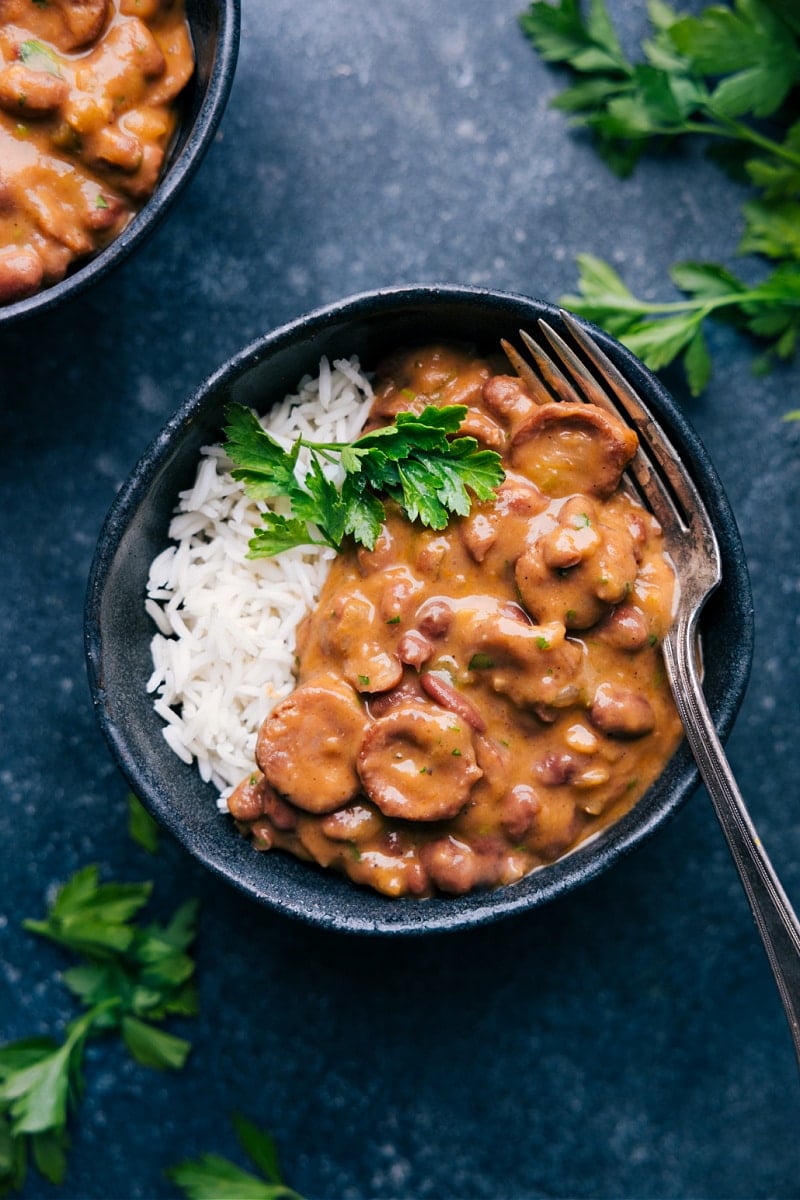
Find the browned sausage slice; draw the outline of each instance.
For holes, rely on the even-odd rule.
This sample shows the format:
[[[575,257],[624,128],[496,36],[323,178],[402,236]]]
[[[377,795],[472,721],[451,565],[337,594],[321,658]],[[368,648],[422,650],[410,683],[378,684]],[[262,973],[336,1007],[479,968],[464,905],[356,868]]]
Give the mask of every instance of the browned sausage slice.
[[[336,675],[325,673],[302,685],[276,707],[260,729],[256,750],[256,760],[270,784],[296,806],[311,813],[329,813],[344,805],[357,793],[359,785],[355,762],[368,719],[354,691]]]
[[[473,786],[483,773],[477,764],[469,728],[454,721],[453,714],[426,704],[400,706],[376,722],[366,732],[358,759],[358,769],[365,791],[385,816],[418,821],[433,821],[454,818],[466,804]]]
[[[600,497],[609,497],[618,486],[623,471],[639,446],[636,434],[619,420],[594,405],[563,402],[543,405],[534,410],[513,436],[511,456],[513,466],[534,482],[545,494],[556,497],[581,492]]]
[[[62,11],[65,28],[65,48],[76,49],[98,39],[108,16],[109,4],[108,0],[55,0],[56,6]]]

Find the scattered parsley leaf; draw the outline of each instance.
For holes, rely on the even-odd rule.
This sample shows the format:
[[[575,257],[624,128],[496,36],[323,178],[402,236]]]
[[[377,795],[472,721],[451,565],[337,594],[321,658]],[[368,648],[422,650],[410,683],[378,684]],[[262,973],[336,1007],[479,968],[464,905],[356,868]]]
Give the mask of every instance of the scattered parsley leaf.
[[[687,295],[685,300],[651,303],[638,300],[609,265],[590,255],[579,256],[580,295],[562,296],[561,303],[610,331],[657,371],[682,356],[691,393],[699,395],[710,379],[711,362],[703,330],[707,318],[726,320],[766,346],[755,367],[766,370],[774,358],[788,359],[795,351],[800,331],[800,126],[796,116],[800,90],[800,15],[791,0],[737,0],[711,5],[696,15],[678,15],[662,0],[650,0],[648,7],[654,36],[642,44],[644,62],[633,62],[626,58],[615,35],[603,0],[590,0],[583,10],[578,0],[537,0],[519,17],[523,31],[546,61],[565,66],[574,80],[552,103],[593,132],[600,154],[620,176],[628,175],[643,152],[688,137],[704,136],[717,161],[761,193],[743,204],[744,231],[737,250],[772,260],[773,272],[758,284],[746,284],[720,264],[677,263],[670,272],[674,283]]]
[[[29,1148],[37,1168],[51,1183],[58,1184],[63,1181],[66,1169],[67,1125],[69,1110],[79,1099],[83,1086],[81,1067],[85,1040],[108,1006],[103,1004],[91,1009],[68,1026],[66,1040],[59,1046],[51,1038],[31,1038],[0,1046],[0,1195],[21,1188],[25,1178]]]
[[[130,921],[148,901],[152,890],[152,883],[132,884],[100,883],[98,867],[89,866],[79,871],[59,889],[44,920],[26,919],[22,928],[54,941],[69,949],[92,958],[107,959],[128,951],[135,937],[135,930]]]
[[[43,919],[23,921],[24,928],[78,955],[80,961],[62,974],[63,982],[86,1011],[67,1026],[65,1039],[60,1045],[50,1038],[31,1038],[0,1046],[0,1196],[22,1187],[30,1156],[40,1173],[52,1183],[62,1182],[66,1167],[67,1121],[82,1092],[81,1065],[86,1038],[117,1031],[134,1059],[148,1068],[178,1070],[185,1064],[191,1044],[158,1026],[168,1016],[193,1016],[199,1011],[193,980],[195,965],[188,952],[194,940],[198,906],[194,900],[180,906],[167,923],[138,924],[137,915],[150,898],[152,883],[127,884],[101,883],[96,865],[79,870],[57,891]]]
[[[710,317],[725,320],[766,343],[766,353],[785,360],[793,354],[800,334],[800,260],[781,263],[764,281],[749,286],[725,268],[713,263],[678,263],[670,270],[673,281],[686,295],[685,300],[661,303],[638,300],[607,265],[587,254],[578,257],[581,294],[561,297],[564,306],[608,329],[654,370],[659,370],[683,353],[690,390],[696,395],[702,391],[710,378],[711,364],[702,330],[704,321]]]
[[[261,1172],[269,1182],[280,1184],[283,1180],[276,1144],[270,1134],[260,1129],[252,1122],[240,1114],[234,1114],[232,1118],[239,1142],[253,1163]]]
[[[154,854],[158,851],[159,843],[159,828],[158,824],[133,793],[129,793],[127,798],[128,810],[128,832],[132,839],[150,854]]]
[[[225,451],[234,463],[233,476],[243,482],[247,493],[257,500],[289,499],[291,514],[267,511],[249,544],[249,558],[270,556],[297,545],[327,544],[339,551],[346,539],[373,549],[385,517],[384,501],[388,498],[402,507],[409,519],[432,529],[444,529],[451,515],[466,515],[471,507],[471,494],[481,500],[489,499],[504,477],[499,454],[480,449],[475,438],[456,436],[467,409],[463,406],[427,407],[419,414],[399,413],[394,424],[370,432],[351,443],[313,443],[301,437],[286,451],[262,426],[252,411],[234,403],[226,410]],[[301,450],[307,452],[310,464],[302,482],[297,476]],[[334,466],[345,474],[340,486],[330,475]]]
[[[263,1179],[218,1155],[206,1153],[195,1160],[188,1160],[168,1169],[167,1176],[190,1200],[302,1200],[298,1193],[283,1182],[276,1147],[270,1135],[245,1118],[235,1114],[233,1121],[240,1144],[251,1161],[264,1177]]]
[[[121,1035],[126,1046],[135,1060],[141,1065],[154,1069],[167,1069],[178,1070],[183,1067],[191,1048],[190,1043],[183,1039],[142,1021],[132,1016],[124,1016],[121,1023]]]
[[[81,870],[57,892],[44,921],[25,920],[24,927],[81,955],[86,961],[63,972],[64,983],[85,1006],[106,1008],[98,1018],[99,1029],[121,1029],[127,1017],[139,1021],[123,1039],[139,1062],[150,1053],[144,1045],[145,1031],[141,1021],[158,1022],[170,1015],[191,1016],[197,1014],[197,998],[192,979],[196,965],[187,952],[193,944],[198,907],[195,901],[186,902],[178,908],[166,926],[156,922],[142,927],[132,919],[149,898],[152,884],[100,884],[96,866]],[[171,1060],[180,1057],[177,1047],[162,1041],[159,1030],[152,1031],[152,1058],[162,1060],[159,1065],[172,1065]]]

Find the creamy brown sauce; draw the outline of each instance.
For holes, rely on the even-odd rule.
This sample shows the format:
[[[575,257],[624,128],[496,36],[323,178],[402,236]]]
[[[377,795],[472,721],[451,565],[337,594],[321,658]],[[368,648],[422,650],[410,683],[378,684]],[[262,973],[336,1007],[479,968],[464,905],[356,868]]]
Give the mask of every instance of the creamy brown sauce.
[[[183,0],[0,0],[0,304],[18,301],[63,278],[72,263],[102,249],[120,233],[154,190],[177,123],[176,99],[193,73],[194,57]]]
[[[462,430],[502,453],[506,476],[493,501],[477,504],[440,533],[412,526],[399,511],[391,511],[375,548],[343,552],[334,562],[317,607],[298,633],[298,688],[264,721],[256,748],[257,770],[240,784],[228,801],[232,815],[258,849],[282,848],[392,896],[457,893],[509,884],[558,857],[630,809],[664,768],[682,733],[665,678],[659,644],[672,619],[674,579],[657,522],[619,482],[637,442],[630,430],[592,405],[536,403],[518,379],[496,373],[494,365],[463,350],[436,345],[397,356],[380,369],[370,424],[386,424],[400,411],[457,403],[469,406]]]

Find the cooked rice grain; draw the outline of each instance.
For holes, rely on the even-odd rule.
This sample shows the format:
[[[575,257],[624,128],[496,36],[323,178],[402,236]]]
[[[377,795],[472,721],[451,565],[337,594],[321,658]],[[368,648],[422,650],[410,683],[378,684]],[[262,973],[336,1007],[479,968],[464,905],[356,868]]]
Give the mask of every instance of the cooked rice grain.
[[[257,731],[272,707],[294,689],[295,629],[306,612],[316,604],[334,552],[326,547],[298,547],[271,559],[247,560],[248,543],[266,508],[287,512],[281,502],[252,502],[230,474],[231,463],[218,445],[203,448],[194,484],[181,495],[168,533],[173,544],[151,563],[145,608],[158,630],[151,642],[153,670],[146,689],[155,694],[154,709],[165,723],[163,735],[171,749],[186,763],[196,762],[201,777],[220,790],[219,807],[226,808],[225,796],[253,766]],[[295,395],[288,396],[262,420],[266,429],[287,447],[300,435],[319,441],[352,441],[362,428],[374,394],[356,359],[329,361],[321,359],[318,378],[304,377]]]

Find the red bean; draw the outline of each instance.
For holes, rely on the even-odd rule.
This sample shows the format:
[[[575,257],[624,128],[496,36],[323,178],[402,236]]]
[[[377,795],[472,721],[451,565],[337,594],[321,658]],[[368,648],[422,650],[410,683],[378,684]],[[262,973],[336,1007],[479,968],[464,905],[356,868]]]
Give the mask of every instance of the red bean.
[[[451,605],[443,598],[433,597],[420,606],[417,612],[415,622],[422,633],[430,637],[437,637],[445,635],[448,631],[454,614]]]
[[[589,714],[592,724],[606,734],[622,737],[635,737],[642,736],[652,731],[655,725],[655,716],[651,705],[644,695],[609,683],[604,683],[597,688]]]
[[[432,881],[440,890],[454,894],[465,894],[478,882],[480,864],[474,850],[468,845],[448,836],[426,844],[421,848],[420,857]]]
[[[366,707],[371,717],[378,719],[401,704],[417,701],[423,699],[423,694],[418,677],[409,675],[403,682],[396,687],[380,694],[365,696]]]
[[[0,303],[13,302],[34,294],[40,288],[43,278],[43,264],[35,250],[28,248],[7,247],[0,250]]]
[[[542,783],[548,786],[559,786],[570,782],[576,773],[578,765],[573,755],[564,753],[550,752],[535,765],[534,770],[537,777]]]
[[[649,631],[645,616],[638,608],[627,604],[619,604],[602,623],[598,629],[598,635],[607,643],[618,649],[633,651],[639,650],[648,643]]]
[[[482,734],[486,729],[486,721],[474,705],[454,688],[441,674],[434,672],[426,672],[420,678],[421,686],[428,696],[438,704],[454,713],[461,718],[474,729]]]
[[[421,633],[415,630],[410,630],[399,639],[396,649],[397,656],[400,662],[418,669],[431,658],[434,648],[431,642]]]
[[[525,784],[516,784],[503,798],[500,805],[500,820],[503,830],[513,842],[519,841],[531,830],[542,807],[541,801],[533,788]]]

